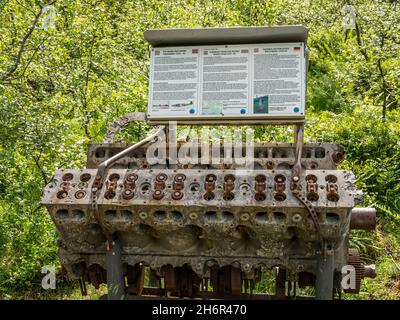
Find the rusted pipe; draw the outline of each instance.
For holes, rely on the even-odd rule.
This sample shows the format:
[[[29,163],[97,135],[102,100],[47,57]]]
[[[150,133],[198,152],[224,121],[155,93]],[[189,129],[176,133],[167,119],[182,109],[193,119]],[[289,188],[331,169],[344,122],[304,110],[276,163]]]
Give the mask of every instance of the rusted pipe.
[[[301,162],[302,152],[304,141],[304,127],[303,125],[300,125],[296,126],[296,137],[295,141],[296,145],[296,152],[295,163],[292,170],[292,178],[294,182],[298,182],[299,180],[300,175],[302,167],[301,166]]]
[[[374,264],[370,265],[368,265],[364,266],[364,270],[363,277],[374,278],[376,277],[376,269]]]
[[[374,208],[353,208],[351,212],[350,229],[359,230],[374,230],[376,226],[376,209]]]
[[[165,126],[161,126],[157,128],[157,131],[144,139],[129,147],[101,163],[98,167],[100,177],[101,176],[102,176],[105,170],[111,166],[114,163],[120,159],[124,157],[134,150],[143,146],[149,143],[158,138],[159,134],[160,134],[165,130]]]

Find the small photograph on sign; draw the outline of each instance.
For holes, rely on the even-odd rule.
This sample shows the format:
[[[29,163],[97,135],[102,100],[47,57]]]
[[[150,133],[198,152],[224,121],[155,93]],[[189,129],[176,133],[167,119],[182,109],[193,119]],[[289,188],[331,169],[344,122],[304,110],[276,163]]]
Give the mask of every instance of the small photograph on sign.
[[[269,101],[269,97],[267,96],[261,96],[259,97],[255,97],[253,103],[254,109],[253,113],[256,114],[266,114],[268,113]]]
[[[153,102],[152,109],[158,112],[174,112],[174,113],[183,115],[188,114],[193,114],[196,112],[195,105],[194,101],[176,100],[172,100],[168,101],[157,101]]]
[[[170,110],[173,111],[179,111],[188,110],[194,109],[194,102],[192,101],[186,102],[188,101],[170,101]]]
[[[205,115],[218,115],[222,114],[223,106],[223,104],[219,101],[204,101],[203,103],[202,114]]]

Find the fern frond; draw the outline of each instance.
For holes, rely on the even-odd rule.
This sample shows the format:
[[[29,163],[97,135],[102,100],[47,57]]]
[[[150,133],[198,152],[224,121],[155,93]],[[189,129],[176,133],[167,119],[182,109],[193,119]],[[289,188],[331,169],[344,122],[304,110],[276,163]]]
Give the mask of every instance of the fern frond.
[[[395,219],[395,220],[400,222],[400,213],[397,213],[392,211],[385,205],[377,203],[374,203],[374,206],[380,211],[386,215],[390,217]]]

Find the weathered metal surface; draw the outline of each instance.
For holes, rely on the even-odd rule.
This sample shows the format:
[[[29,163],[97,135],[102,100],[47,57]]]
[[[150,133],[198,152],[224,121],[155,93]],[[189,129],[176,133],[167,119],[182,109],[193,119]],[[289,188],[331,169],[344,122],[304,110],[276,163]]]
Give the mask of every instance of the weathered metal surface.
[[[354,208],[351,213],[350,229],[369,230],[374,230],[376,226],[376,209],[374,208]]]
[[[127,124],[130,123],[135,122],[133,121],[145,122],[146,118],[145,119],[146,114],[141,112],[133,112],[125,115],[117,119],[110,125],[106,134],[104,138],[104,142],[107,143],[113,143],[115,139],[115,136],[120,129]]]
[[[108,251],[106,255],[107,267],[107,282],[109,290],[108,293],[108,300],[122,300],[125,294],[125,284],[122,267],[121,253],[121,249],[118,241],[114,241],[112,249]]]
[[[254,146],[254,168],[267,170],[276,169],[291,169],[295,162],[296,145],[293,143],[256,143]],[[323,143],[310,143],[303,146],[301,163],[303,168],[312,170],[317,169],[335,169],[338,164],[343,160],[344,155],[344,151],[343,147],[337,144]],[[104,161],[133,145],[121,142],[110,143],[93,144],[89,146],[87,160],[87,168],[94,169]],[[113,168],[145,169],[152,168],[165,168],[166,164],[160,164],[150,165],[146,159],[147,147],[143,147],[137,149],[130,154],[117,161],[112,167]],[[180,163],[168,165],[170,169],[210,169],[224,169],[237,167],[237,164],[226,164],[222,163],[218,164],[185,164]],[[177,153],[183,144],[188,145],[186,142],[178,142]],[[221,154],[223,149],[221,145]],[[165,152],[168,154],[168,148]]]
[[[354,267],[355,275],[355,287],[353,288],[345,289],[344,291],[348,293],[359,293],[361,287],[361,283],[362,279],[366,277],[370,278],[374,278],[376,277],[375,266],[373,265],[364,265],[361,261],[360,253],[359,253],[358,249],[354,248],[350,248],[348,251],[347,264]]]
[[[327,249],[326,247],[327,254],[325,255],[320,254],[317,258],[317,263],[315,284],[316,298],[318,300],[330,300],[333,298],[334,276],[335,257],[333,248],[330,242],[326,242]]]
[[[308,31],[304,26],[298,25],[280,26],[268,27],[264,26],[254,27],[216,28],[166,29],[145,30],[144,37],[152,46],[167,46],[190,45],[233,44],[256,43],[262,43],[307,42]]]
[[[303,146],[299,179],[295,182],[291,177],[296,154],[295,144],[256,144],[254,150],[254,170],[239,170],[223,164],[193,165],[186,166],[159,164],[151,165],[146,162],[146,146],[140,147],[118,160],[100,176],[98,166],[131,145],[122,143],[91,145],[88,154],[88,169],[77,170],[71,169],[59,170],[50,184],[46,186],[42,202],[47,207],[60,235],[59,254],[63,266],[70,277],[82,279],[97,287],[105,282],[110,268],[107,264],[107,237],[117,238],[121,249],[120,259],[127,285],[125,289],[127,293],[139,295],[146,291],[144,287],[144,267],[149,267],[154,277],[163,280],[164,294],[181,297],[208,297],[211,293],[218,297],[237,296],[252,291],[256,282],[260,280],[262,268],[280,267],[280,275],[298,275],[300,285],[315,285],[315,277],[318,273],[318,258],[325,254],[321,248],[321,239],[331,244],[333,273],[338,274],[343,266],[348,263],[348,238],[352,214],[366,211],[352,209],[361,200],[362,194],[355,186],[355,177],[351,171],[337,170],[336,166],[343,158],[343,148],[335,144],[307,144]],[[285,298],[285,290],[280,277],[276,298]],[[93,206],[94,186],[96,190],[96,211]],[[373,274],[373,269],[367,266],[364,274]],[[359,222],[358,226],[363,226],[370,223]],[[314,220],[311,215],[311,210],[316,215]]]

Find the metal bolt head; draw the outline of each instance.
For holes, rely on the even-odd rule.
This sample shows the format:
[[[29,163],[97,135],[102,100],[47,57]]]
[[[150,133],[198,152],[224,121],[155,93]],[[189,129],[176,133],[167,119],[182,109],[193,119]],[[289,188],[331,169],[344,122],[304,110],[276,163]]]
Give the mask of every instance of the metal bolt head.
[[[302,220],[302,216],[301,215],[297,213],[298,214],[294,214],[292,217],[292,221],[295,222],[300,222]]]
[[[193,212],[189,214],[190,219],[194,220],[198,218],[198,217],[197,213]]]
[[[147,213],[145,212],[141,212],[140,211],[139,216],[141,219],[146,219],[147,217]]]

